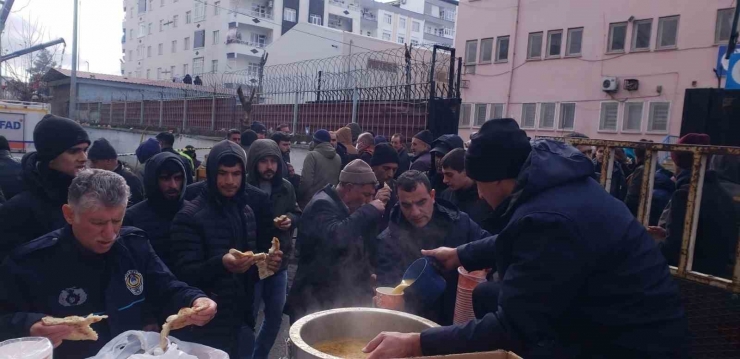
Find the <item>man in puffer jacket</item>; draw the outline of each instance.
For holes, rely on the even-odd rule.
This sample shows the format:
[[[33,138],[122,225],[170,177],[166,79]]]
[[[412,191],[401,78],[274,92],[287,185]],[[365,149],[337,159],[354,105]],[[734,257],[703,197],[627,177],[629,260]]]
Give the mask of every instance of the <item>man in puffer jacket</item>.
[[[339,174],[341,170],[341,159],[337,154],[335,148],[330,144],[331,138],[327,130],[317,130],[312,139],[316,145],[314,149],[308,153],[304,161],[302,172],[302,179],[298,193],[299,205],[303,208],[310,201],[314,194],[323,188],[328,184],[335,185],[338,183]]]
[[[257,252],[270,244],[257,243],[259,236],[258,231],[265,231],[264,227],[259,228],[252,208],[247,204],[248,198],[253,192],[247,191],[246,170],[246,157],[242,147],[224,139],[212,148],[206,167],[208,190],[189,203],[175,216],[171,229],[171,235],[167,245],[173,265],[171,269],[182,280],[201,289],[218,304],[219,311],[213,321],[203,327],[189,329],[178,334],[178,338],[203,344],[226,351],[232,358],[250,355],[239,350],[244,347],[251,349],[251,330],[254,326],[253,309],[253,289],[258,277],[254,257],[238,257],[230,253],[230,248],[243,252],[252,251]],[[278,251],[268,257],[268,267],[276,272],[281,264],[282,252]]]
[[[33,135],[36,152],[31,152],[24,155],[21,162],[22,170],[22,177],[26,190],[15,196],[0,207],[0,261],[17,245],[32,240],[62,227],[66,224],[62,212],[62,206],[67,203],[68,188],[75,176],[85,168],[87,160],[86,152],[90,142],[87,132],[77,123],[69,119],[47,114],[35,127]]]
[[[282,263],[279,270],[273,275],[259,281],[255,287],[255,294],[254,313],[256,318],[260,304],[264,301],[264,321],[256,339],[253,358],[267,358],[281,327],[283,309],[286,300],[288,277],[287,268],[292,249],[292,241],[291,234],[298,224],[301,212],[297,204],[294,189],[290,182],[283,177],[284,165],[279,147],[273,140],[259,139],[253,143],[247,156],[248,183],[262,190],[268,194],[272,203],[272,213],[276,218],[285,215],[287,219],[276,223],[278,231],[277,236],[280,242],[280,247],[286,259]]]

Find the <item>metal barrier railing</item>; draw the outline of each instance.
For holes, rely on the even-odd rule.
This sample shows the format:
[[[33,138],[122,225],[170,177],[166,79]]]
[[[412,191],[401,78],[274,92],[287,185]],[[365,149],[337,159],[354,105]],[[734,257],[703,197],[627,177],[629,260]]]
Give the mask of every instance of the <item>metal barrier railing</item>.
[[[615,148],[645,149],[644,167],[650,171],[644,171],[642,180],[637,219],[647,227],[649,222],[653,188],[658,159],[658,152],[686,152],[691,153],[693,157],[686,212],[684,220],[682,241],[678,267],[670,267],[672,274],[677,277],[719,288],[736,293],[740,293],[740,235],[738,239],[738,244],[735,255],[735,261],[731,279],[723,278],[692,271],[703,186],[708,156],[715,155],[727,155],[736,156],[740,155],[740,147],[710,146],[621,141],[578,138],[550,138],[561,141],[566,141],[574,146],[581,145],[600,147],[604,147],[604,157],[602,163],[609,164],[602,166],[600,182],[608,191],[611,187],[615,153]]]

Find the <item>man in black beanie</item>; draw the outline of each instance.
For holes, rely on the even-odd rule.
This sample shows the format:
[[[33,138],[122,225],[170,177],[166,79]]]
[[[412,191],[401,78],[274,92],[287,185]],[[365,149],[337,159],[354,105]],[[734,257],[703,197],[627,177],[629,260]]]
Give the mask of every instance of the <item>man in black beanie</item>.
[[[432,168],[432,158],[430,152],[432,144],[434,140],[432,133],[428,130],[423,130],[418,133],[412,138],[411,149],[414,157],[410,169],[426,173]]]
[[[267,130],[266,126],[262,123],[258,121],[254,121],[249,128],[257,134],[258,139],[265,139],[267,135]]]
[[[377,180],[376,192],[385,191],[389,192],[390,198],[386,205],[384,214],[379,225],[379,231],[381,232],[387,228],[392,207],[397,203],[398,199],[394,179],[395,173],[398,169],[399,165],[399,156],[395,149],[386,143],[375,145],[375,148],[370,163]]]
[[[688,336],[687,323],[678,292],[665,260],[646,230],[620,201],[609,194],[592,177],[592,162],[574,147],[558,141],[536,140],[531,144],[513,119],[488,120],[473,138],[467,153],[465,167],[467,174],[477,182],[480,195],[508,222],[498,235],[453,248],[441,247],[421,254],[434,257],[448,270],[462,265],[468,271],[494,267],[501,281],[480,284],[473,293],[473,305],[478,319],[463,325],[427,329],[420,334],[384,333],[369,343],[365,350],[372,353],[368,359],[440,355],[501,349],[513,351],[525,358],[667,358],[684,357]]]
[[[245,151],[247,154],[253,142],[255,142],[258,138],[258,136],[256,132],[250,129],[249,129],[243,132],[242,133],[240,142],[241,146]]]
[[[428,173],[428,176],[433,188],[440,193],[448,188],[444,181],[443,172],[441,164],[442,158],[453,149],[463,149],[464,145],[462,138],[454,134],[445,134],[436,139],[433,143],[432,148],[430,151],[432,162],[432,166]]]
[[[88,158],[90,161],[90,167],[114,172],[120,175],[124,178],[130,189],[130,195],[127,208],[142,201],[145,198],[143,185],[141,179],[124,166],[122,162],[118,160],[116,151],[107,139],[101,138],[94,141],[88,152]]]
[[[67,203],[68,188],[77,173],[84,169],[87,161],[87,150],[90,144],[87,132],[76,121],[47,114],[35,127],[33,135],[36,152],[26,153],[21,161],[22,177],[26,190],[17,195],[0,207],[0,258],[3,258],[16,246],[63,227],[66,223],[62,213],[62,206]]]

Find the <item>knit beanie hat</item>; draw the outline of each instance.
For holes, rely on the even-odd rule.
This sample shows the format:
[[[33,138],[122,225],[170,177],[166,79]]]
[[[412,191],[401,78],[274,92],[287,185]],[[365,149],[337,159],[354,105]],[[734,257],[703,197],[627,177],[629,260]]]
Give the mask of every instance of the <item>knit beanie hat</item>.
[[[711,144],[711,140],[709,135],[705,134],[695,133],[690,133],[685,135],[678,140],[677,144],[709,145]],[[671,157],[676,166],[683,169],[689,169],[692,167],[693,159],[693,154],[686,152],[671,152]],[[708,164],[712,157],[708,157],[707,162]]]
[[[346,183],[358,184],[362,185],[367,184],[372,184],[377,185],[377,179],[372,169],[367,163],[360,159],[355,159],[347,164],[344,169],[340,172],[339,182]]]
[[[350,128],[352,137],[352,142],[355,142],[357,139],[363,132],[360,126],[356,123],[350,123],[346,126]]]
[[[138,147],[135,152],[139,163],[145,163],[149,159],[155,155],[161,152],[161,150],[158,141],[154,138],[150,138],[145,141],[141,143]]]
[[[433,142],[431,153],[440,156],[444,156],[452,150],[458,148],[464,148],[464,143],[461,137],[457,135],[451,134],[447,134],[441,136]]]
[[[316,144],[326,142],[331,142],[331,137],[328,131],[324,129],[320,129],[315,132],[313,136],[313,140]]]
[[[4,150],[9,151],[10,149],[8,140],[3,136],[0,136],[0,150]]]
[[[45,116],[39,121],[34,130],[33,135],[34,144],[38,154],[38,159],[43,162],[47,162],[52,160],[70,148],[82,143],[91,144],[87,132],[76,122],[70,119],[56,116],[50,114]]]
[[[397,151],[388,144],[383,142],[382,144],[376,145],[371,159],[370,166],[377,166],[390,163],[400,164],[399,157]]]
[[[388,143],[388,141],[385,136],[380,135],[376,135],[374,139],[374,144],[376,145],[384,143]]]
[[[255,121],[251,124],[250,129],[253,131],[258,134],[266,134],[267,130],[266,126],[260,122],[259,121]]]
[[[117,154],[115,150],[108,140],[104,138],[99,139],[94,141],[92,145],[88,151],[88,158],[91,160],[102,160],[115,159],[117,158]]]
[[[481,182],[493,182],[506,179],[513,179],[518,176],[522,166],[527,159],[531,151],[531,146],[525,131],[521,130],[515,120],[510,118],[494,119],[485,122],[478,133],[472,136],[471,142],[465,157],[465,167],[466,173],[471,179]]]
[[[421,131],[415,135],[413,137],[418,139],[424,142],[430,146],[431,146],[434,141],[434,139],[432,133],[428,130],[425,130]]]
[[[247,129],[249,130],[244,131],[241,136],[240,143],[243,146],[251,146],[252,143],[258,139],[257,133],[251,129]]]

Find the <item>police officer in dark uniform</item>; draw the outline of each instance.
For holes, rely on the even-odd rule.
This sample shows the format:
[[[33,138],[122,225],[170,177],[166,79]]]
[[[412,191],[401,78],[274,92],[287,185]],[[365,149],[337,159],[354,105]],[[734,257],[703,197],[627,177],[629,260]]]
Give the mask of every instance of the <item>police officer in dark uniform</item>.
[[[48,337],[56,346],[54,358],[86,358],[94,355],[112,338],[126,330],[142,330],[145,325],[144,304],[148,304],[164,315],[175,314],[183,307],[193,307],[199,312],[189,319],[189,324],[200,326],[207,324],[216,313],[216,304],[201,291],[177,280],[154,252],[144,232],[134,227],[122,227],[129,191],[124,178],[114,172],[93,169],[80,172],[69,188],[69,202],[61,208],[68,225],[16,248],[0,266],[0,340],[28,336]],[[46,325],[41,322],[42,317],[88,316],[88,314],[107,315],[107,319],[91,326],[99,335],[98,341],[64,341],[73,330],[68,325]]]

